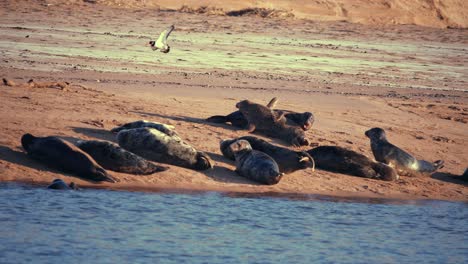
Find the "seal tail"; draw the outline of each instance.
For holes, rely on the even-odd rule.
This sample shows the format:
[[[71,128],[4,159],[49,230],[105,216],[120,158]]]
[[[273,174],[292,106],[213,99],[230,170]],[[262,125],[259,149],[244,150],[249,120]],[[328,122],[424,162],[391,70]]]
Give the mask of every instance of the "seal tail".
[[[214,115],[216,116],[212,116],[206,119],[206,121],[214,123],[227,123],[229,121],[227,117],[228,116]]]

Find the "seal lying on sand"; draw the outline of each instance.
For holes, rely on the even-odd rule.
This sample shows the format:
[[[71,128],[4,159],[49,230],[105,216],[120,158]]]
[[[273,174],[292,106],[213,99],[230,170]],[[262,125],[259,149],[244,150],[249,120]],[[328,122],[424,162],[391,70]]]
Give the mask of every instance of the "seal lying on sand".
[[[96,141],[78,141],[77,146],[88,154],[99,164],[106,169],[114,171],[132,174],[137,174],[146,175],[151,174],[169,169],[170,168],[154,164],[137,155],[126,150],[113,143],[104,141]]]
[[[88,155],[77,147],[63,140],[56,137],[36,137],[28,133],[23,135],[21,139],[22,146],[30,157],[44,163],[49,166],[74,174],[82,178],[94,181],[101,181],[116,182],[116,180],[111,176]]]
[[[376,160],[387,164],[396,169],[399,175],[410,175],[414,176],[420,174],[430,174],[443,167],[444,161],[438,160],[433,163],[423,160],[418,160],[403,150],[392,144],[388,141],[384,130],[380,128],[373,128],[365,132],[365,134],[370,140],[372,151]]]
[[[52,183],[47,187],[48,189],[65,190],[77,190],[79,189],[74,182],[72,182],[68,185],[61,179],[54,179]]]
[[[120,146],[127,150],[152,161],[170,164],[197,170],[205,170],[213,167],[212,161],[207,154],[197,151],[194,147],[183,141],[178,135],[171,136],[154,128],[140,128],[124,130],[120,131],[117,135],[117,139]]]
[[[258,151],[252,149],[248,141],[244,140],[237,140],[229,145],[230,151],[234,154],[236,166],[236,172],[240,175],[251,180],[261,183],[270,185],[277,184],[280,180],[282,178],[283,174],[279,172],[278,166],[274,159],[262,152]]]
[[[289,173],[293,172],[297,170],[309,168],[314,168],[314,160],[307,152],[303,151],[293,151],[289,149],[273,145],[262,139],[252,136],[246,136],[235,139],[229,139],[221,141],[220,146],[221,151],[225,157],[229,159],[234,160],[234,155],[231,151],[229,147],[232,143],[238,140],[244,140],[248,141],[252,149],[263,152],[273,158],[277,164],[280,172],[285,173]]]
[[[154,128],[170,136],[178,135],[177,134],[174,130],[174,126],[156,122],[152,122],[144,120],[140,120],[138,121],[131,122],[111,129],[111,132],[116,133],[120,132],[121,130],[128,129],[141,128],[145,127]]]
[[[351,150],[336,146],[320,146],[306,151],[314,158],[317,168],[329,171],[341,173],[360,177],[380,179],[388,181],[396,180],[399,178],[395,170],[391,167],[385,164],[379,162],[375,162],[363,155]]]
[[[312,113],[308,112],[300,113],[295,112],[286,110],[273,110],[275,115],[279,115],[283,112],[288,124],[294,126],[296,125],[301,127],[304,131],[309,130],[312,126],[315,119]],[[226,116],[218,115],[212,116],[206,119],[206,121],[214,123],[226,123],[230,122],[233,126],[245,129],[247,128],[248,124],[247,120],[244,116],[240,111],[235,111]],[[271,100],[267,106],[268,108],[272,109],[277,101],[276,97]]]
[[[297,127],[294,127],[286,124],[286,120],[284,117],[284,113],[279,114],[275,114],[272,110],[265,106],[254,103],[248,100],[243,100],[235,105],[244,116],[248,122],[248,131],[252,132],[256,131],[265,135],[268,136],[281,139],[295,146],[300,146],[309,145],[309,141],[307,139],[303,130]]]

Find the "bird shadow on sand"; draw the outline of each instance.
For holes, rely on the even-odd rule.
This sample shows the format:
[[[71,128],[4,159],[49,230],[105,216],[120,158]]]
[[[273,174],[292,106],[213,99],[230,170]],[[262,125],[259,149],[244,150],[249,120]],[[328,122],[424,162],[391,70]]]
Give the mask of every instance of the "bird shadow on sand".
[[[458,177],[462,177],[461,176],[443,172],[436,172],[431,175],[431,178],[446,182],[454,183],[457,184],[464,185],[468,186],[468,182],[462,181],[464,180],[457,179]]]
[[[61,171],[50,167],[45,165],[38,161],[34,160],[28,156],[25,152],[21,151],[19,147],[17,150],[4,146],[0,146],[0,160],[3,160],[7,162],[22,166],[28,167],[35,170],[40,171],[48,171],[53,173],[62,174],[65,176],[77,178],[91,183],[99,183],[94,181]]]
[[[71,127],[74,132],[78,133],[100,140],[102,140],[114,142],[116,141],[116,137],[113,133],[108,130],[104,129],[91,128],[79,127]]]

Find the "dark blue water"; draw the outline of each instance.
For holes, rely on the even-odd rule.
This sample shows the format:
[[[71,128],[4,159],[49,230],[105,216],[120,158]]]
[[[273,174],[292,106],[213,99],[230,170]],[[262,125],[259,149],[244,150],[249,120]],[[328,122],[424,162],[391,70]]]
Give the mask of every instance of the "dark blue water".
[[[215,193],[191,194],[129,192],[102,190],[59,191],[2,182],[0,186],[0,263],[266,263],[468,263],[468,204],[462,203],[435,201],[401,204],[376,203],[324,201],[305,197],[293,198],[234,196]]]

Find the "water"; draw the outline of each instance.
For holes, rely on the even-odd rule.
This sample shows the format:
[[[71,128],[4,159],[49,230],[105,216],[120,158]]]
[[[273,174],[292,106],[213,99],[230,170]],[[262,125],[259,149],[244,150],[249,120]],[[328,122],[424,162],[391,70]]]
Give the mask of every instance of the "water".
[[[147,193],[101,190],[59,191],[9,183],[0,183],[0,263],[266,263],[468,263],[468,204],[462,203],[436,201],[393,203],[366,203],[353,201],[339,202],[325,197],[254,197],[250,195],[234,195],[214,193],[189,194],[165,193]]]

